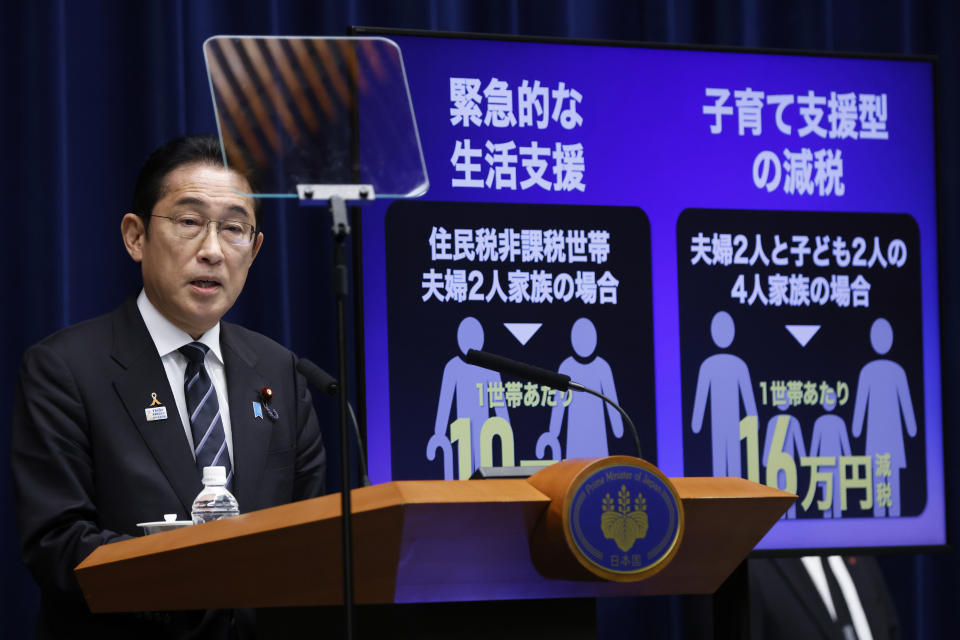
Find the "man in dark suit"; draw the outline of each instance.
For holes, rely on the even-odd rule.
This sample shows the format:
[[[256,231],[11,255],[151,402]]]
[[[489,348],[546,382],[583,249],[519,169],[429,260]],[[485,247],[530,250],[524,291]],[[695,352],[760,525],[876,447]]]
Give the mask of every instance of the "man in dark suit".
[[[201,489],[201,466],[225,466],[242,513],[320,495],[324,486],[325,455],[317,420],[304,379],[296,372],[294,354],[270,339],[221,319],[239,295],[262,242],[258,206],[246,177],[222,166],[219,144],[213,137],[175,139],[153,153],[141,171],[135,190],[133,212],[123,216],[121,231],[127,252],[141,267],[144,289],[110,314],[66,328],[27,350],[22,363],[12,425],[12,463],[23,558],[43,592],[37,637],[180,637],[221,638],[246,637],[250,614],[229,611],[114,615],[90,615],[72,569],[98,546],[138,535],[137,522],[160,520],[165,513],[189,520],[192,502]],[[195,577],[217,588],[216,567],[197,567]],[[192,398],[198,384],[206,391],[198,401]]]
[[[851,640],[894,640],[900,637],[899,622],[878,563],[869,556],[802,557],[801,558],[778,558],[750,560],[748,564],[751,619],[751,637],[775,640]]]

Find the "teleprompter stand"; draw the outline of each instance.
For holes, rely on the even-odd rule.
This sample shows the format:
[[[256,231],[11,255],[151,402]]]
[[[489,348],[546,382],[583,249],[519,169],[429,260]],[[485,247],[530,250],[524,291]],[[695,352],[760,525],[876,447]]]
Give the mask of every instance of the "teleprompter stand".
[[[345,638],[353,638],[354,614],[354,558],[353,545],[350,464],[348,419],[347,350],[345,308],[349,290],[349,274],[346,259],[346,240],[350,233],[346,201],[373,201],[375,194],[372,185],[297,185],[302,206],[327,206],[331,213],[334,244],[332,282],[336,306],[339,392],[339,427],[341,442],[340,456],[341,470],[341,537],[343,549],[343,597]]]

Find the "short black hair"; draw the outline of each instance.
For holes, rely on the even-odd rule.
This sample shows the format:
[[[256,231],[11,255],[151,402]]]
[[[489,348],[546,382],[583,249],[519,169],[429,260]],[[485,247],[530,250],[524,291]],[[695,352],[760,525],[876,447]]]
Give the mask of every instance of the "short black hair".
[[[173,139],[165,143],[150,154],[139,173],[134,190],[132,210],[143,221],[145,229],[149,228],[151,213],[158,200],[162,198],[165,180],[170,173],[183,166],[194,164],[214,165],[220,167],[224,166],[220,142],[214,135],[192,135]],[[261,198],[253,198],[256,231],[260,231],[261,221]],[[253,193],[257,191],[252,177],[231,168],[247,181]]]

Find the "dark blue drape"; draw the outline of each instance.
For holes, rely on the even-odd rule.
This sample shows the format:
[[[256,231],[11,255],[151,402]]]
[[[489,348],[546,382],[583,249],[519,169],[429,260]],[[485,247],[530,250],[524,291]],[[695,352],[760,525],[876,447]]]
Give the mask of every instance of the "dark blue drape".
[[[938,55],[938,99],[944,388],[947,399],[958,376],[960,280],[954,242],[960,242],[960,195],[957,188],[960,55],[957,44],[960,9],[952,0],[668,0],[653,1],[449,0],[149,0],[6,0],[0,7],[0,189],[5,207],[0,271],[6,278],[0,346],[0,416],[9,416],[19,357],[27,346],[61,327],[107,311],[137,289],[139,276],[120,243],[119,219],[128,208],[135,173],[146,154],[161,141],[182,133],[215,131],[201,51],[202,40],[214,34],[342,35],[352,25],[815,50]],[[329,280],[330,244],[326,215],[274,208],[265,225],[266,243],[231,319],[261,331],[333,369],[335,361]],[[960,597],[960,562],[952,554],[900,555],[883,560],[907,638],[947,638]],[[18,557],[9,468],[9,435],[5,420],[0,439],[0,617],[4,638],[31,636],[37,591]],[[946,460],[960,459],[956,412],[945,406]],[[672,599],[660,612],[664,627],[658,637],[679,637],[679,609]],[[952,531],[957,531],[958,478],[948,477]],[[335,407],[318,397],[320,416],[333,425]],[[614,624],[603,623],[601,637],[618,637]],[[335,452],[338,439],[328,432],[327,443]],[[626,622],[636,613],[619,612]]]

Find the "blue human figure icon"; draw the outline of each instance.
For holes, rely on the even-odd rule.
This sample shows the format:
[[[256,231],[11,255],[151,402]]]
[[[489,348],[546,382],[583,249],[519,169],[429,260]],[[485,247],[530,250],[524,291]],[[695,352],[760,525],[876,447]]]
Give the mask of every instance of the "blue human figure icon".
[[[761,463],[767,468],[771,450],[784,454],[793,460],[793,468],[792,481],[785,469],[778,469],[773,484],[768,474],[767,484],[795,494],[797,485],[796,465],[800,458],[806,456],[800,423],[797,418],[787,413],[791,405],[788,397],[784,394],[777,406],[781,413],[774,416],[767,422],[764,443],[764,452]],[[796,502],[794,502],[783,516],[784,519],[796,519]]]
[[[851,456],[851,449],[846,424],[842,418],[832,412],[837,404],[836,392],[832,389],[824,391],[821,406],[826,412],[814,422],[813,431],[809,452],[809,456],[835,458],[837,462],[833,465],[819,465],[818,470],[823,473],[831,473],[833,477],[832,488],[831,507],[822,512],[823,518],[842,518],[840,493],[839,460],[840,456]]]
[[[693,433],[699,433],[703,425],[706,405],[708,400],[710,404],[710,424],[712,444],[712,472],[714,476],[742,476],[740,441],[741,399],[747,416],[758,416],[748,367],[742,359],[730,353],[718,353],[708,357],[702,362],[698,374],[691,424]],[[726,311],[718,311],[713,317],[711,323],[711,336],[715,345],[720,349],[726,349],[732,344],[735,334],[735,326],[732,318]]]
[[[866,433],[865,453],[874,465],[873,481],[876,489],[873,503],[875,517],[900,515],[900,471],[907,467],[903,429],[911,438],[917,435],[917,425],[905,370],[897,363],[888,359],[880,358],[865,364],[859,373],[851,431],[854,438],[859,438],[865,426]],[[879,318],[871,325],[870,340],[874,350],[880,357],[888,353],[893,343],[893,328],[885,318]]]
[[[543,459],[548,449],[553,460],[561,459],[559,436],[564,415],[567,415],[566,445],[562,451],[565,458],[585,457],[601,457],[609,455],[606,413],[614,436],[620,438],[623,434],[623,423],[619,413],[599,398],[583,393],[575,394],[565,408],[561,393],[556,392],[556,403],[552,408],[548,430],[537,439],[536,458]],[[574,322],[571,331],[571,344],[577,357],[570,356],[563,360],[558,371],[585,386],[598,391],[618,403],[616,388],[611,367],[607,361],[595,353],[597,345],[597,332],[593,323],[587,318],[580,318]]]
[[[476,470],[480,465],[480,435],[483,424],[490,416],[490,403],[487,399],[490,385],[502,385],[500,375],[493,371],[467,363],[461,358],[471,349],[481,350],[484,343],[484,332],[479,321],[472,317],[465,317],[459,324],[457,337],[460,354],[450,359],[444,369],[434,431],[427,444],[426,455],[429,462],[434,460],[438,449],[443,452],[444,477],[447,481],[453,479],[453,456],[452,447],[447,431],[449,423],[457,419],[466,418],[470,420],[470,435],[472,470]],[[503,404],[493,407],[497,416],[509,422],[508,411]],[[456,413],[451,419],[451,412],[456,398]]]

